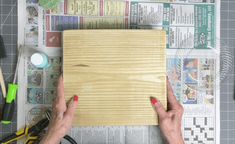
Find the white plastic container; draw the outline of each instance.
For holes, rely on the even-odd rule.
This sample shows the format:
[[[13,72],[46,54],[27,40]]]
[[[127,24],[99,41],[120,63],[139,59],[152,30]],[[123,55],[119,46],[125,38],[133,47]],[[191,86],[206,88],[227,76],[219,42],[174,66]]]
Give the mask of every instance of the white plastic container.
[[[31,57],[31,59],[30,60],[33,65],[38,68],[48,68],[50,66],[48,56],[46,54],[42,53],[34,53]]]

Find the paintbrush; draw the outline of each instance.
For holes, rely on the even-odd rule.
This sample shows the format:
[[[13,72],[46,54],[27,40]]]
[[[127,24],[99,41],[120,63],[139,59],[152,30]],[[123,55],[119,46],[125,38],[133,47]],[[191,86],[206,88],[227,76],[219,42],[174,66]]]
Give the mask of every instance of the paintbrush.
[[[5,98],[6,96],[6,89],[4,81],[3,74],[0,66],[0,84],[2,92],[3,97]]]
[[[0,58],[2,58],[6,57],[5,46],[3,40],[3,38],[0,34]]]
[[[2,93],[4,98],[6,97],[6,90],[5,86],[4,79],[1,67],[0,68],[0,84]],[[5,48],[5,46],[3,40],[3,38],[0,34],[0,58],[2,58],[6,57]]]

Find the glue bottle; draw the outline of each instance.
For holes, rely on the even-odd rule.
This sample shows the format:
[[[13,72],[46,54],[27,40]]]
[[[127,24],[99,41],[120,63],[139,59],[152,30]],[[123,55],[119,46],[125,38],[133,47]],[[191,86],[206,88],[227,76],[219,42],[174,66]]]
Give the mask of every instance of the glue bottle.
[[[48,56],[46,54],[42,53],[38,53],[40,52],[36,53],[35,53],[32,55],[30,60],[33,65],[38,68],[48,68],[50,66]]]

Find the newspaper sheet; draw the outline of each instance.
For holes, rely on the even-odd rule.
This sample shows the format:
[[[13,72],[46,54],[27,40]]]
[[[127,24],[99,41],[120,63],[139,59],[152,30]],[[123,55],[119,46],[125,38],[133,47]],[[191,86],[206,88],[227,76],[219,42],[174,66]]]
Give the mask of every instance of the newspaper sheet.
[[[63,0],[54,10],[45,10],[38,4],[38,0],[20,0],[18,4],[19,24],[18,43],[26,46],[20,65],[19,76],[20,89],[18,93],[18,109],[17,126],[20,128],[37,121],[45,109],[50,108],[56,93],[57,79],[60,75],[62,63],[61,50],[61,38],[62,31],[70,29],[164,29],[167,33],[167,73],[175,95],[184,108],[184,114],[182,124],[182,129],[185,143],[205,143],[218,144],[220,141],[220,114],[219,97],[220,99],[219,84],[220,50],[218,45],[220,34],[220,0],[144,0],[140,1],[136,0]],[[121,126],[117,127],[111,126],[101,127],[81,127],[72,129],[70,135],[74,137],[78,143],[85,144],[99,143],[102,144],[143,144],[164,143],[159,128],[154,126]],[[35,51],[41,51],[45,53],[49,56],[50,67],[45,69],[39,69],[33,66],[29,61],[30,57]]]

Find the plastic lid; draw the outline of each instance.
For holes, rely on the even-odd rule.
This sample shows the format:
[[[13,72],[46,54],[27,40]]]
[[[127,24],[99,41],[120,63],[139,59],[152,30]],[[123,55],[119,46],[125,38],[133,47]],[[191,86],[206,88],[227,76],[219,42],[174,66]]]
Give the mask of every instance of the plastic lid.
[[[34,53],[31,57],[31,63],[35,65],[35,66],[40,65],[43,63],[43,56],[39,53]]]

